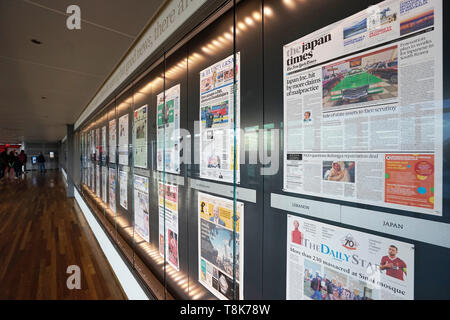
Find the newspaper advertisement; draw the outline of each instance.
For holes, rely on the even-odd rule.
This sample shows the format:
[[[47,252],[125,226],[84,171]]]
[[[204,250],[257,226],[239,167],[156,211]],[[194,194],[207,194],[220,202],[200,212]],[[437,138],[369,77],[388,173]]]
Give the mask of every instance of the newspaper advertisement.
[[[100,165],[97,164],[96,167],[96,194],[100,199],[101,193],[100,176]]]
[[[109,194],[108,192],[109,198],[109,205],[111,210],[115,213],[116,211],[116,170],[113,168],[109,168]]]
[[[414,300],[414,245],[349,229],[342,228],[319,222],[294,216],[288,214],[287,223],[287,260],[286,299],[292,300]]]
[[[128,118],[129,118],[128,114],[126,114],[119,118],[119,164],[128,166],[128,125],[129,121]]]
[[[120,170],[119,175],[119,200],[120,204],[124,209],[128,209],[128,197],[127,199],[128,191],[128,173],[124,171]]]
[[[116,143],[117,145],[116,138],[116,120],[114,119],[110,121],[109,122],[109,162],[111,163],[115,163],[116,151]]]
[[[134,219],[135,223],[135,231],[144,239],[148,242],[150,242],[149,217],[149,178],[136,175],[134,177],[134,205],[135,215]]]
[[[147,168],[147,121],[148,109],[146,104],[140,108],[134,111],[134,167]]]
[[[102,143],[101,144],[101,151],[100,149],[101,156],[101,160],[102,162],[106,162],[106,149],[107,151],[106,144],[106,126],[103,126],[102,128],[101,139]]]
[[[105,204],[107,203],[107,176],[108,172],[107,171],[107,167],[102,167],[101,171],[102,173],[102,199]]]
[[[179,272],[179,261],[178,240],[179,236],[178,229],[178,186],[169,184],[165,184],[159,182],[158,196],[159,198],[159,252],[162,257],[166,256],[166,261]]]
[[[179,134],[180,136],[180,86],[179,84],[172,87],[157,95],[157,115],[156,119],[157,131],[157,170],[176,174],[180,174],[180,154],[181,150]]]
[[[243,299],[243,268],[244,264],[243,259],[243,251],[244,247],[243,240],[244,204],[241,202],[236,202],[236,213],[233,215],[233,201],[203,193],[198,193],[199,227],[199,237],[198,241],[199,245],[199,281],[212,293],[220,299]],[[234,290],[234,284],[232,280],[236,281],[236,293]],[[233,279],[233,266],[235,271]]]
[[[200,177],[213,180],[220,181],[233,182],[234,178],[234,146],[239,147],[240,105],[240,53],[236,53],[236,86],[234,86],[234,59],[233,55],[205,69],[200,72],[200,112],[199,116],[201,120],[200,127]],[[240,178],[239,165],[236,165],[236,182],[239,183]],[[236,149],[236,163],[239,164],[239,153]],[[236,145],[234,139],[234,124],[236,124]],[[234,114],[234,100],[236,96],[236,114]],[[237,89],[234,95],[234,88]]]
[[[284,191],[312,195],[433,215],[442,216],[443,136],[443,80],[442,63],[443,59],[442,0],[392,0],[382,2],[363,11],[284,46]]]

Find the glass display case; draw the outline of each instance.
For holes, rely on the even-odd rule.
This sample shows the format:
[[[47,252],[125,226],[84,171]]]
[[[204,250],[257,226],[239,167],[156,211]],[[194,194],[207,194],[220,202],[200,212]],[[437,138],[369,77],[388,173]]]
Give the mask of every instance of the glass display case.
[[[405,0],[373,1],[335,1],[263,0],[226,1],[201,24],[189,32],[183,40],[166,50],[82,125],[76,132],[80,172],[77,187],[124,257],[157,299],[329,299],[334,300],[450,298],[445,287],[431,287],[428,273],[430,261],[436,274],[445,274],[450,262],[448,176],[448,77],[443,71],[448,62],[444,16],[449,6],[441,0],[417,1],[416,6]]]

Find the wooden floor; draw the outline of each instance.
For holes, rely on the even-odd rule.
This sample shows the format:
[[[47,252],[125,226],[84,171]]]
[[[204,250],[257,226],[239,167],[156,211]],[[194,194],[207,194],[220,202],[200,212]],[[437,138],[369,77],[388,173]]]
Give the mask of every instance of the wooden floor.
[[[44,174],[27,173],[25,178],[14,179],[4,178],[0,183],[0,299],[127,299],[122,289],[79,208],[73,199],[66,198],[62,175],[57,171],[48,171]],[[68,290],[66,282],[69,276],[66,272],[69,265],[78,265],[81,271],[81,289]]]

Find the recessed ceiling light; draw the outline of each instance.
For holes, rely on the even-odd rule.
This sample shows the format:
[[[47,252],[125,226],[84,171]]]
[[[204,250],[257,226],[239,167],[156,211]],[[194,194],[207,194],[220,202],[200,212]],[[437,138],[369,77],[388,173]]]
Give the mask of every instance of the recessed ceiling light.
[[[31,42],[38,45],[42,44],[42,42],[36,39],[31,39]]]

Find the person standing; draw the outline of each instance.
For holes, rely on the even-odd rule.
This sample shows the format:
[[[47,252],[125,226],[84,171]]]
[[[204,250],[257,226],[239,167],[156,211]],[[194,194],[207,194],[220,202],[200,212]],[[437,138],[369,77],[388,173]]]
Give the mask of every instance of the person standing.
[[[37,158],[37,160],[40,172],[43,173],[45,172],[45,158],[42,153],[42,151]]]
[[[301,245],[302,243],[302,238],[303,238],[302,234],[299,230],[299,223],[296,219],[293,223],[294,227],[294,229],[292,232],[292,242]]]
[[[14,165],[16,160],[17,160],[15,155],[14,152],[15,151],[11,151],[8,157],[7,164],[8,164],[7,168],[8,176],[9,178],[11,175],[11,173],[14,169]]]
[[[313,299],[322,300],[321,291],[322,287],[321,283],[321,279],[317,274],[316,276],[311,282],[311,288],[314,292],[310,299]]]
[[[5,171],[8,165],[8,157],[6,151],[4,151],[0,153],[0,179],[2,179],[4,177]]]
[[[388,249],[388,255],[382,257],[380,264],[380,270],[386,270],[386,275],[393,277],[399,280],[404,280],[404,275],[407,275],[407,266],[405,262],[401,259],[397,257],[398,249],[395,245],[390,245]]]
[[[26,165],[27,157],[24,151],[25,150],[21,150],[21,151],[18,157],[20,162],[22,166],[22,168],[21,168],[23,173],[26,173]]]

